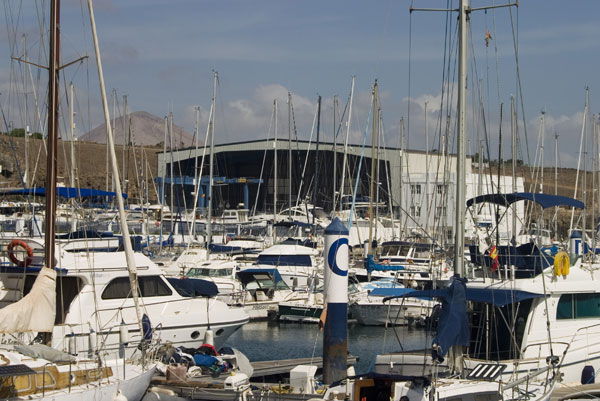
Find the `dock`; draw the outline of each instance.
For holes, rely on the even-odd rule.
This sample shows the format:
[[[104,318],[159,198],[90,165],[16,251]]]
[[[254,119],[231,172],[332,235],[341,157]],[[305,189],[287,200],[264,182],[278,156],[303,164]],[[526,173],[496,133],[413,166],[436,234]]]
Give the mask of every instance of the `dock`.
[[[230,374],[225,372],[217,377],[209,375],[202,375],[191,377],[187,377],[183,380],[169,380],[161,374],[156,374],[153,378],[149,391],[144,398],[144,401],[154,401],[162,399],[161,395],[180,397],[192,400],[232,400],[239,396],[238,392],[224,388],[224,381]],[[321,369],[323,364],[322,357],[302,358],[250,362],[254,370],[251,379],[256,388],[250,391],[258,395],[267,391],[271,394],[269,400],[279,399],[284,400],[307,400],[307,394],[289,394],[289,386],[285,383],[261,383],[260,378],[281,375],[288,375],[293,368],[299,365],[311,365]],[[348,366],[356,365],[357,360],[356,356],[349,355],[347,359]]]

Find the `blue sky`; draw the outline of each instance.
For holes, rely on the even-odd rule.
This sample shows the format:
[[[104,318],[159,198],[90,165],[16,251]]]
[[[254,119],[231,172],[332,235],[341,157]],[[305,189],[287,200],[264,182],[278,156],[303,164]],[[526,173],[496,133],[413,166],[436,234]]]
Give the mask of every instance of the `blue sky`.
[[[360,143],[367,117],[372,83],[378,78],[386,145],[396,147],[399,143],[400,119],[404,118],[410,148],[425,149],[424,105],[427,101],[428,137],[432,148],[439,139],[439,112],[442,87],[454,88],[442,82],[445,43],[456,40],[455,16],[440,12],[409,12],[410,1],[286,1],[98,0],[94,5],[108,93],[115,88],[119,99],[127,94],[130,111],[144,110],[161,117],[173,111],[175,123],[193,133],[196,107],[201,107],[200,132],[204,136],[212,94],[213,70],[218,71],[216,143],[267,138],[272,133],[271,122],[273,99],[279,99],[279,135],[287,138],[287,91],[292,93],[298,137],[309,139],[318,94],[323,97],[321,138],[331,142],[333,129],[333,95],[338,95],[342,109],[348,98],[352,76],[356,77],[355,100],[351,125],[351,142]],[[539,146],[540,112],[545,109],[545,164],[554,165],[554,133],[559,134],[560,166],[576,167],[587,86],[590,90],[590,113],[596,113],[594,98],[599,89],[597,74],[600,39],[600,3],[593,0],[570,1],[521,1],[518,8],[479,11],[472,13],[472,43],[470,64],[477,66],[492,154],[496,159],[499,128],[499,103],[503,103],[503,142],[508,143],[510,98],[513,94],[521,103],[517,87],[513,27],[518,38],[519,64],[531,163]],[[91,61],[65,69],[63,80],[74,82],[77,88],[80,133],[103,122],[86,5],[74,0],[62,0],[63,62],[88,54]],[[22,82],[18,64],[10,60],[11,54],[22,55],[21,34],[27,32],[30,59],[41,63],[39,33],[34,5],[47,10],[46,3],[8,0],[4,3],[5,27],[0,35],[0,89],[2,106],[14,126],[21,126],[15,82]],[[478,108],[469,93],[470,147],[474,148],[475,129],[482,131],[482,123],[475,122]],[[425,0],[412,2],[416,8],[456,7],[458,1]],[[472,1],[472,7],[505,3],[504,1]],[[521,123],[522,156],[526,159],[524,129]],[[454,77],[455,57],[453,53],[449,73]],[[447,20],[453,24],[448,36],[445,32]],[[9,48],[15,36],[19,38],[13,51]],[[485,47],[486,30],[493,38]],[[506,146],[503,157],[510,157]],[[470,70],[471,83],[476,75]],[[523,119],[519,103],[519,121]]]

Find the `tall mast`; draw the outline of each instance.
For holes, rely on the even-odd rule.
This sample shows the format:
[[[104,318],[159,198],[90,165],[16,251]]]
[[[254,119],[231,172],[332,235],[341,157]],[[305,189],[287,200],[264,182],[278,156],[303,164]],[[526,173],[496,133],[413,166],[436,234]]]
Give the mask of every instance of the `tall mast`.
[[[369,215],[369,234],[368,253],[373,255],[373,249],[372,245],[373,241],[373,223],[374,219],[373,206],[373,201],[375,194],[374,187],[376,155],[376,144],[378,120],[377,98],[378,94],[378,85],[376,79],[373,88],[373,122],[372,141],[371,164],[370,180],[369,203],[368,211]]]
[[[110,149],[113,173],[115,178],[116,194],[123,238],[123,242],[129,275],[131,291],[136,313],[139,331],[143,339],[144,333],[142,322],[142,313],[139,307],[137,270],[128,228],[121,189],[119,179],[119,175],[116,155],[112,131],[109,124],[110,120],[106,95],[100,54],[92,3],[92,0],[88,0],[88,5],[95,50],[103,107],[105,122],[108,128],[107,137]]]
[[[24,184],[27,189],[28,187],[29,164],[28,149],[28,138],[29,134],[28,115],[27,83],[26,74],[28,66],[26,63],[23,63],[23,81],[24,103],[24,114],[25,118],[24,123],[24,142],[25,164],[25,169],[23,177]],[[27,44],[26,46],[27,38],[25,34],[23,36],[24,60],[27,61]]]
[[[426,201],[429,205],[429,189],[430,185],[429,162],[429,140],[427,118],[427,110],[428,102],[424,102],[424,113],[425,135],[426,144],[425,157],[425,168],[426,180],[424,194]],[[426,229],[430,229],[429,224],[430,214],[428,209],[426,213],[427,217],[426,223],[425,225]]]
[[[124,122],[123,126],[124,126],[123,138],[122,159],[123,160],[122,165],[123,176],[122,181],[122,187],[125,192],[127,192],[127,166],[128,162],[127,157],[127,151],[128,143],[127,138],[129,130],[129,125],[127,105],[127,95],[123,95],[123,116]]]
[[[289,219],[292,220],[292,159],[292,153],[291,130],[291,94],[292,93],[288,92],[288,189],[289,193],[288,202]]]
[[[466,166],[466,96],[467,74],[467,26],[468,0],[461,0],[459,12],[459,28],[460,38],[459,49],[458,104],[458,120],[457,153],[456,202],[455,225],[454,268],[455,274],[462,277],[464,274],[464,224],[466,193],[465,182]]]
[[[512,165],[512,191],[514,194],[517,190],[516,182],[517,178],[516,172],[517,156],[517,123],[515,105],[515,100],[513,96],[511,96],[511,135]],[[518,233],[516,232],[517,216],[517,201],[513,205],[512,216],[512,236],[516,241],[516,236]]]
[[[333,164],[333,178],[332,209],[334,213],[336,209],[336,198],[335,193],[336,195],[337,181],[337,146],[336,123],[336,115],[338,103],[338,98],[336,94],[333,103],[333,159],[334,157]]]
[[[171,110],[169,113],[169,124],[168,128],[169,134],[170,161],[170,227],[171,233],[175,234],[174,217],[174,159],[173,152],[174,154],[173,139],[173,135],[172,126],[173,114]]]
[[[277,212],[277,186],[278,176],[277,141],[278,128],[277,107],[277,99],[274,99],[274,181],[273,204],[273,224],[275,224],[277,220],[276,216]]]
[[[542,111],[541,122],[541,146],[540,153],[540,172],[541,170],[540,179],[540,193],[544,192],[544,149],[545,131],[545,111]]]
[[[350,129],[352,114],[352,110],[354,91],[355,82],[355,78],[356,77],[352,76],[352,80],[350,98],[350,102],[349,111],[346,128],[346,135],[344,143],[344,152],[342,166],[341,182],[339,194],[340,202],[340,211],[342,208],[342,201],[344,193],[345,173],[347,157],[348,144]]]
[[[554,191],[555,197],[558,193],[557,189],[558,187],[558,153],[558,133],[555,133],[554,149],[555,155],[555,162],[554,187]],[[556,239],[557,233],[557,221],[558,205],[555,209],[554,228],[554,233]]]
[[[76,182],[75,184],[76,167],[75,152],[74,145],[75,141],[74,132],[74,86],[72,82],[70,84],[70,100],[69,104],[70,108],[69,117],[70,143],[71,159],[71,165],[70,184],[72,188],[75,188]],[[71,199],[71,230],[72,232],[76,231],[76,223],[75,214],[74,199]]]
[[[200,111],[200,107],[195,107],[196,111],[195,126],[194,130],[195,134],[195,138],[194,165],[194,190],[192,223],[190,233],[190,234],[194,240],[195,236],[196,214],[197,206],[198,187],[199,185],[201,177],[198,176],[198,152],[199,132],[198,128],[199,124]]]
[[[50,9],[50,46],[49,69],[48,110],[47,166],[46,173],[45,239],[45,266],[49,268],[54,268],[55,238],[56,191],[57,161],[58,121],[58,110],[59,106],[58,93],[60,38],[60,4],[59,0],[51,0]]]
[[[216,90],[218,79],[218,72],[214,71],[214,79],[212,103],[212,107],[213,113],[210,128],[210,146],[209,169],[209,177],[208,200],[208,210],[207,233],[206,256],[208,261],[210,254],[210,245],[212,241],[212,233],[213,195],[214,154],[213,148],[214,144],[214,135],[216,115]]]
[[[398,202],[399,206],[399,210],[402,211],[403,207],[403,164],[405,156],[404,151],[404,118],[402,117],[399,124],[400,133],[400,140],[399,163],[399,197]],[[402,220],[402,212],[400,212],[399,227],[398,234],[398,238],[401,238],[401,234],[403,225]]]
[[[315,223],[316,215],[315,210],[317,202],[317,195],[318,179],[319,175],[317,174],[319,162],[319,153],[320,133],[320,129],[321,117],[320,119],[321,111],[321,97],[319,94],[318,99],[317,126],[316,150],[315,155],[315,173],[313,183],[313,191],[312,202],[313,208],[312,210],[313,214],[312,218],[313,232],[315,228]]]

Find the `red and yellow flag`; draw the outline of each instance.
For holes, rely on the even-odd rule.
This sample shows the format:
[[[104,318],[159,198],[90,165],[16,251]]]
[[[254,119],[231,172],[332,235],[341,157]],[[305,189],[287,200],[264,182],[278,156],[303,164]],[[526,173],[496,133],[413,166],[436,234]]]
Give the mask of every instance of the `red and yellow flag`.
[[[489,255],[493,262],[492,263],[491,270],[494,271],[498,268],[498,251],[496,247],[497,246],[493,246],[490,251]]]

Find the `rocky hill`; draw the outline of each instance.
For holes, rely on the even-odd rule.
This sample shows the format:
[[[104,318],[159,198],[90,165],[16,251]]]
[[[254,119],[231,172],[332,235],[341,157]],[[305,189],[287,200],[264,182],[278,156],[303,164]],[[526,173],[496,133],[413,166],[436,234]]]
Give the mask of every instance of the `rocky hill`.
[[[165,138],[165,119],[144,111],[138,111],[128,115],[130,119],[131,135],[129,141],[123,142],[123,135],[125,128],[125,119],[121,117],[115,119],[113,133],[116,144],[131,143],[136,145],[151,146],[161,145]],[[175,124],[173,124],[173,131],[172,146],[175,148],[188,146],[192,146],[193,135],[183,129]],[[86,142],[106,143],[106,124],[103,123],[80,137],[79,139]],[[169,144],[169,138],[167,138],[167,144]]]

